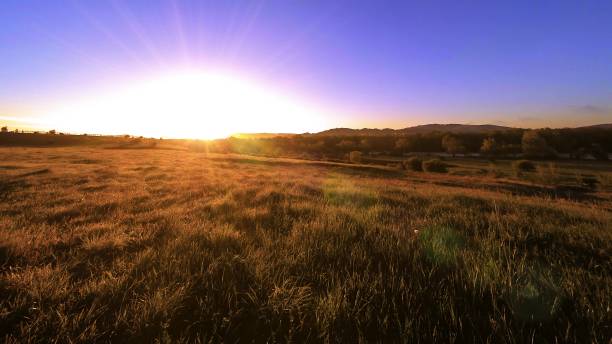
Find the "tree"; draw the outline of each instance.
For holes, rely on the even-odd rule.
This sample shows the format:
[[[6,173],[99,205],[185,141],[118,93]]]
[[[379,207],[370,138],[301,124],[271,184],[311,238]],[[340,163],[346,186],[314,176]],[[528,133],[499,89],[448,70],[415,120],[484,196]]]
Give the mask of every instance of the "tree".
[[[0,131],[3,133],[7,133],[8,132],[8,128],[7,126],[3,126]]]
[[[355,147],[355,143],[353,141],[349,140],[343,140],[337,144],[337,147],[343,149],[349,149]]]
[[[490,137],[484,139],[482,145],[480,149],[481,153],[482,153],[486,155],[496,155],[499,151],[499,146],[496,142],[494,138]]]
[[[598,160],[608,160],[608,153],[598,144],[593,144],[591,147],[591,153],[594,158]]]
[[[325,141],[323,140],[318,140],[320,141],[316,141],[309,144],[307,144],[308,150],[312,151],[313,152],[319,152],[324,149],[325,145]]]
[[[362,139],[359,144],[359,146],[361,149],[368,150],[371,148],[371,144],[369,140],[367,139]]]
[[[442,146],[448,153],[452,154],[454,158],[456,154],[465,152],[465,147],[460,139],[455,136],[449,135],[447,135],[443,137],[442,142]]]
[[[400,151],[403,152],[409,148],[410,144],[407,138],[399,138],[395,143],[395,148]]]
[[[56,134],[56,130],[52,129],[54,130],[50,130],[48,133],[48,134],[53,135],[55,135]]]
[[[521,144],[523,153],[527,156],[534,157],[543,157],[551,155],[551,150],[548,145],[546,141],[537,131],[533,130],[528,130],[523,133]]]
[[[349,154],[349,161],[353,163],[360,163],[362,160],[362,153],[359,151],[351,151]]]

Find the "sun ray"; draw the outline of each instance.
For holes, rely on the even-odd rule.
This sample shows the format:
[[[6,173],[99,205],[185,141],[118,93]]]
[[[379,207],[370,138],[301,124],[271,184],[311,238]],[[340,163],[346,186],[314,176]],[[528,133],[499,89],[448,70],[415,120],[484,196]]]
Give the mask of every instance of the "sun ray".
[[[96,30],[100,32],[111,42],[117,46],[125,52],[131,59],[139,64],[143,64],[145,62],[140,58],[138,57],[134,50],[130,48],[108,28],[92,15],[86,6],[83,5],[77,1],[73,1],[72,4],[76,9],[80,15],[90,23]]]
[[[160,66],[164,64],[164,62],[158,50],[155,46],[152,41],[145,32],[143,27],[139,24],[136,18],[132,13],[127,6],[119,3],[115,0],[110,0],[110,3],[113,9],[119,16],[149,53]]]

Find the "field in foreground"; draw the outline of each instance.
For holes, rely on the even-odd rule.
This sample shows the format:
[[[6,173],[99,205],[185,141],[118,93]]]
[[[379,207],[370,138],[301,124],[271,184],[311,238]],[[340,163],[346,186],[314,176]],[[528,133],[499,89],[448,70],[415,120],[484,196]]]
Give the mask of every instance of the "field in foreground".
[[[416,342],[607,342],[612,335],[612,205],[609,189],[573,197],[547,192],[550,188],[527,181],[482,176],[438,175],[374,167],[165,150],[118,150],[87,148],[12,148],[0,148],[0,338],[5,341],[175,341],[338,342],[373,341]]]

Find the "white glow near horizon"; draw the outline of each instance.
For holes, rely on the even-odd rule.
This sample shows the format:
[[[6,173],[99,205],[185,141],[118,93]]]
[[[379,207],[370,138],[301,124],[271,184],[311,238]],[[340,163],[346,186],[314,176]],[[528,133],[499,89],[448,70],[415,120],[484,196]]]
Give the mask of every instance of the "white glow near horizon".
[[[86,96],[75,102],[59,106],[45,116],[42,122],[59,130],[77,133],[131,134],[155,137],[194,138],[212,139],[226,137],[235,133],[278,132],[300,133],[307,131],[319,131],[327,128],[327,121],[329,117],[314,108],[266,88],[223,74],[194,71],[178,72],[90,96]]]

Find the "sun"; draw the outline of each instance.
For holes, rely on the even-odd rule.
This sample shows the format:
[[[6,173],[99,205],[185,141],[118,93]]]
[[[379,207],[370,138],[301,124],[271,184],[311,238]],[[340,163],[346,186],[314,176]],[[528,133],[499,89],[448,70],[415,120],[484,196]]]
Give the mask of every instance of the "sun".
[[[326,127],[324,113],[313,106],[285,95],[281,92],[226,73],[192,70],[164,74],[143,81],[111,88],[106,91],[80,97],[78,101],[64,103],[49,112],[45,119],[48,124],[65,131],[110,134],[121,134],[125,133],[156,137],[212,139],[227,137],[235,133],[283,132],[291,132],[295,133],[320,130]]]

